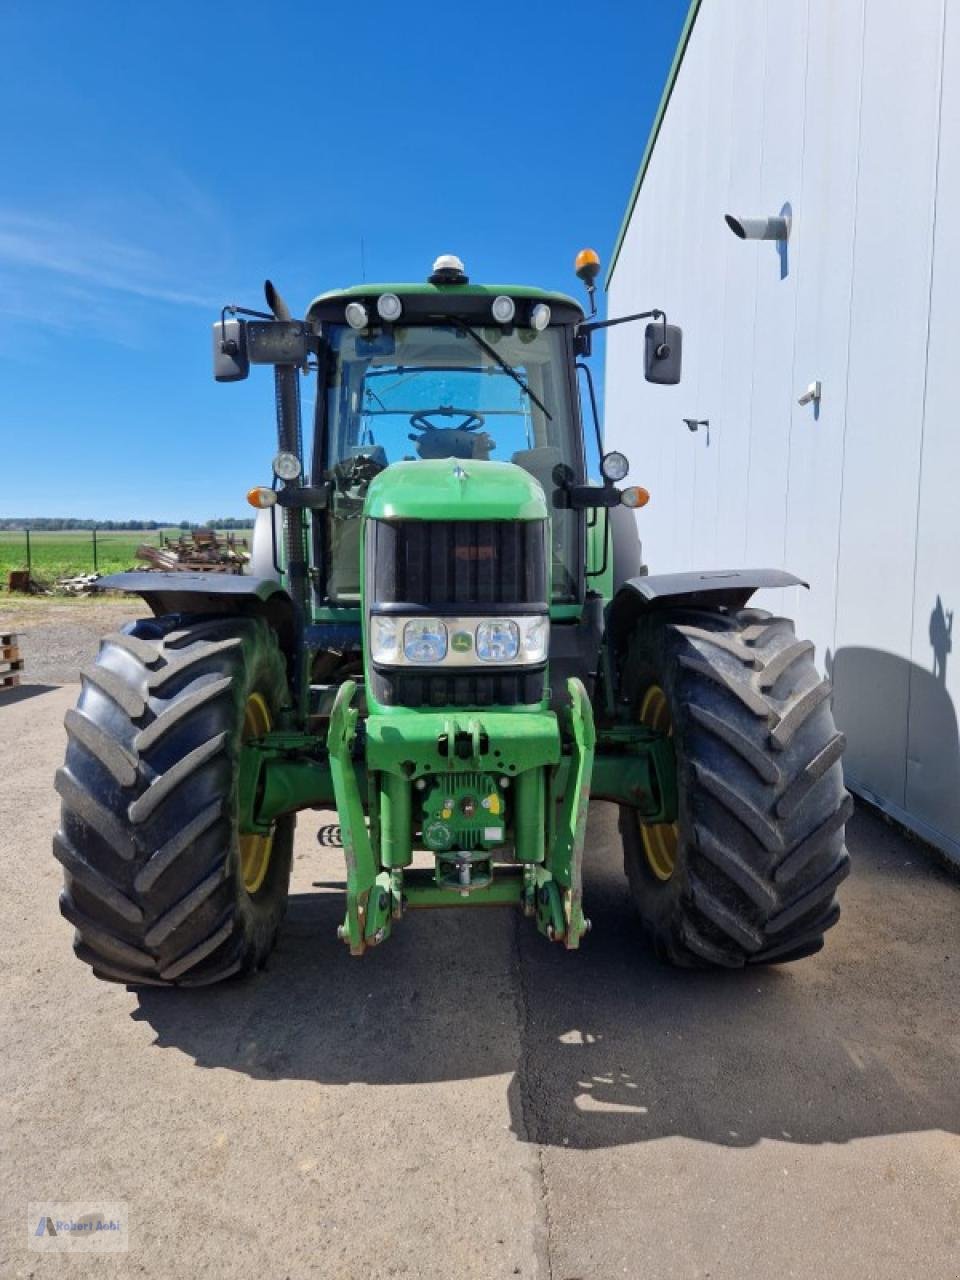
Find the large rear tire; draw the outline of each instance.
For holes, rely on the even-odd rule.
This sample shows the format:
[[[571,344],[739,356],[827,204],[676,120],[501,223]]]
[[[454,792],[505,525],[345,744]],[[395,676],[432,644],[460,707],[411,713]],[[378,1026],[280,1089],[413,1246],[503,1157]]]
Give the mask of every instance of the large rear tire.
[[[278,819],[269,837],[239,836],[237,817],[239,752],[243,739],[263,733],[289,701],[285,664],[273,632],[261,619],[204,619],[175,616],[140,621],[104,640],[95,664],[84,670],[79,704],[65,716],[69,747],[55,783],[62,800],[61,827],[54,839],[54,853],[66,872],[60,910],[76,929],[75,950],[99,978],[136,985],[205,985],[261,967],[273,946],[286,905],[295,819]]]
[[[821,950],[824,933],[840,916],[834,890],[850,871],[843,830],[853,805],[843,786],[841,758],[845,743],[832,718],[829,683],[818,676],[810,643],[796,640],[792,623],[759,610],[713,610],[647,614],[639,619],[622,666],[624,690],[637,719],[673,735],[679,788],[677,822],[643,829],[633,810],[621,808],[620,824],[631,896],[660,957],[685,967],[732,967],[794,960]]]

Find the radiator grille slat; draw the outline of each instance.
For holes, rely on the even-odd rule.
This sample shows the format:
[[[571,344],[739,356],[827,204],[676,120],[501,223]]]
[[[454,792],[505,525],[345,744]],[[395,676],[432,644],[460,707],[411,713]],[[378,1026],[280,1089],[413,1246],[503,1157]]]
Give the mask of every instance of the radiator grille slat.
[[[546,522],[470,521],[371,521],[367,534],[367,579],[371,603],[423,606],[468,606],[547,603]]]

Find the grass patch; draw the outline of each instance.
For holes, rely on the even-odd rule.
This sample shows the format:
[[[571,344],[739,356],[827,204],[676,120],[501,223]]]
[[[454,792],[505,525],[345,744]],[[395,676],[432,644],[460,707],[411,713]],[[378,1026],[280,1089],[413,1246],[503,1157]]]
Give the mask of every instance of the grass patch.
[[[95,572],[93,537],[91,530],[66,530],[62,531],[30,531],[30,565],[34,579],[46,585],[51,585],[59,578]],[[160,546],[163,535],[175,542],[181,531],[174,528],[166,530],[140,531],[98,531],[96,539],[96,571],[102,575],[129,570],[137,566],[137,547],[144,544]],[[25,531],[0,529],[0,589],[5,590],[10,570],[27,569],[27,547]],[[249,547],[252,529],[217,531],[224,537],[231,531],[238,540],[246,539]]]
[[[94,572],[93,536],[90,530],[68,530],[64,531],[36,531],[30,533],[30,561],[34,578],[49,584],[58,578]],[[96,551],[97,570],[102,574],[124,571],[137,564],[136,549],[141,543],[160,545],[160,531],[98,531]],[[28,568],[26,538],[24,531],[0,530],[0,582],[5,587],[9,571]],[[168,531],[175,537],[177,531]]]

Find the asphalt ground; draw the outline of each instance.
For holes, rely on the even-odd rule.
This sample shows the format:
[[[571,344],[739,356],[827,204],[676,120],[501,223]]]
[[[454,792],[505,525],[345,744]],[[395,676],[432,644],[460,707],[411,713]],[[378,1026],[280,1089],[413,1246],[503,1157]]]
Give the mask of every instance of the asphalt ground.
[[[635,928],[621,871],[614,810],[597,804],[588,829],[586,905],[595,927],[578,954],[553,947],[508,909],[409,914],[383,948],[353,960],[334,936],[341,914],[342,854],[314,839],[332,813],[300,818],[289,916],[269,969],[245,982],[191,992],[128,989],[98,982],[71,953],[71,930],[56,910],[61,871],[49,852],[58,810],[51,779],[65,749],[62,719],[78,688],[28,685],[0,700],[0,1032],[0,1276],[412,1277],[563,1280],[608,1278],[960,1277],[960,885],[931,855],[865,810],[849,829],[854,872],[842,889],[843,917],[820,955],[785,968],[722,974],[677,973],[656,963]],[[101,1198],[129,1204],[129,1253],[47,1257],[29,1250],[28,1205]]]

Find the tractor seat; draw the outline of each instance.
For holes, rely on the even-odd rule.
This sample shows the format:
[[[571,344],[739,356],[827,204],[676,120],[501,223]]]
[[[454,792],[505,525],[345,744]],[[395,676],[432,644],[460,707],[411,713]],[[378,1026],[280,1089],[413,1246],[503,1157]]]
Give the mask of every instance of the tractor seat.
[[[549,499],[556,487],[553,477],[554,468],[562,461],[561,451],[552,445],[532,449],[516,451],[511,458],[511,462],[525,469],[539,481]]]
[[[347,457],[354,458],[368,458],[374,463],[383,468],[388,467],[388,458],[383,445],[373,444],[349,446]]]

